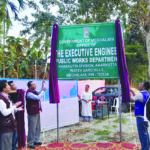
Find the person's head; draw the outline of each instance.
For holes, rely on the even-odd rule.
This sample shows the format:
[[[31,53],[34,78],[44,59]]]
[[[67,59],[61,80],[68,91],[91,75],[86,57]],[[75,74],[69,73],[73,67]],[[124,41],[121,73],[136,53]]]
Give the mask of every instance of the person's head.
[[[149,90],[150,88],[150,82],[146,81],[148,82],[144,82],[139,85],[139,90],[141,91],[145,90]]]
[[[36,89],[36,85],[35,82],[31,81],[30,80],[27,84],[28,88],[34,90]]]
[[[89,85],[85,85],[85,91],[88,92],[90,87]]]
[[[12,81],[8,81],[8,83],[10,87],[11,90],[16,90],[17,88],[14,82]]]
[[[10,91],[10,87],[7,82],[6,80],[0,80],[0,92],[8,93]]]

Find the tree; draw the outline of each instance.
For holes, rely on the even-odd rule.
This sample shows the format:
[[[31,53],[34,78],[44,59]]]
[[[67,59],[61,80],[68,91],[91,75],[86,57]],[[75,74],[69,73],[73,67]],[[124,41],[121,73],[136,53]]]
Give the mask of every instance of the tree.
[[[150,41],[149,32],[148,34],[150,27],[150,13],[147,8],[148,4],[148,0],[142,0],[138,1],[134,0],[118,0],[114,1],[100,0],[102,1],[96,0],[88,0],[90,1],[82,0],[75,1],[69,0],[62,0],[62,5],[60,9],[60,14],[66,14],[66,17],[69,13],[69,18],[71,23],[89,23],[104,22],[113,21],[117,19],[119,19],[124,22],[125,26],[126,34],[125,42],[126,44],[131,46],[130,50],[132,49],[134,54],[135,50],[136,52],[135,48],[140,49],[141,53],[145,53],[145,57],[147,54],[145,50],[145,36],[147,40],[147,42],[146,42],[149,61],[150,61]],[[133,77],[132,72],[132,68],[134,71],[134,69],[133,65],[129,66],[130,63],[128,61],[132,61],[133,63],[138,63],[136,67],[137,70],[136,73],[141,71],[141,67],[142,69],[143,67],[141,62],[140,64],[136,61],[139,56],[139,60],[142,58],[138,55],[132,55],[132,52],[130,51],[131,56],[135,58],[135,61],[133,58],[133,62],[130,56],[126,56],[128,57],[127,62],[129,67],[129,73],[134,79],[134,77],[140,79],[142,78],[138,75]],[[147,75],[145,67],[148,65],[146,63],[148,62],[146,58],[145,59],[144,70],[143,70]],[[128,54],[129,47],[128,45],[126,50]],[[149,74],[150,72],[150,64],[149,66]],[[135,22],[136,20],[136,24],[135,26]],[[67,9],[70,8],[72,9]],[[148,47],[149,44],[149,49]]]
[[[42,50],[31,49],[30,47],[30,43],[27,39],[23,38],[16,38],[12,36],[6,38],[6,44],[5,48],[1,49],[0,54],[0,71],[3,72],[4,77],[9,78],[34,78],[37,71],[37,75],[36,78],[41,78],[43,74],[44,70],[42,69],[44,69],[43,65],[45,65],[45,60],[43,59],[43,55]],[[35,70],[35,61],[37,66]]]
[[[148,78],[147,72],[148,60],[147,55],[148,54],[144,53],[145,49],[144,46],[143,46],[139,44],[134,44],[136,45],[127,45],[125,46],[126,52],[126,57],[128,69],[129,73],[130,83],[134,82],[138,82],[138,83],[143,81]]]
[[[53,15],[49,12],[49,4],[53,5],[51,1],[40,1],[41,7],[43,7],[44,11],[40,11],[38,6],[34,3],[30,1],[29,0],[29,5],[34,8],[36,8],[37,12],[34,14],[31,15],[34,17],[34,20],[30,22],[29,20],[28,22],[28,17],[24,17],[26,18],[22,19],[22,22],[26,28],[25,30],[21,31],[21,35],[25,35],[30,33],[32,30],[32,35],[28,39],[32,41],[32,45],[30,50],[31,54],[33,50],[33,53],[35,50],[40,53],[41,51],[42,53],[42,58],[46,60],[45,61],[44,64],[41,63],[43,65],[45,66],[45,64],[47,61],[48,57],[50,54],[51,48],[50,50],[51,40],[51,28],[55,22],[56,23],[61,24],[63,21],[62,17],[57,17]],[[40,63],[39,60],[37,56],[37,60],[34,60],[39,63]]]
[[[10,75],[15,74],[17,79],[18,78],[20,77],[20,72],[22,72],[20,68],[26,68],[27,70],[27,60],[28,60],[26,55],[28,47],[29,49],[30,47],[30,42],[24,38],[17,38],[10,36],[9,38],[8,36],[6,40],[7,46],[8,51],[7,52],[9,57],[9,61],[11,61],[11,63],[9,64],[11,67],[11,71],[9,71],[9,73]]]
[[[142,12],[149,9],[147,7],[146,0],[144,2],[143,6],[141,6],[142,0],[138,1],[134,0],[112,0],[114,1],[106,0],[80,0],[76,1],[72,0],[40,0],[38,5],[33,1],[29,0],[28,3],[29,7],[33,7],[37,12],[31,15],[35,18],[29,23],[27,15],[22,21],[23,25],[26,26],[26,29],[22,31],[22,35],[27,34],[31,34],[29,40],[33,42],[29,50],[31,55],[32,53],[38,57],[35,58],[43,64],[43,59],[47,60],[47,56],[50,51],[50,40],[51,32],[50,28],[54,23],[58,23],[59,25],[64,24],[74,24],[89,23],[106,22],[113,21],[119,19],[124,22],[126,34],[125,39],[126,51],[127,59],[127,63],[129,67],[129,74],[131,74],[131,80],[134,80],[135,77],[139,81],[143,79],[140,75],[135,76],[132,72],[134,70],[136,73],[142,71],[146,74],[147,59],[144,57],[147,56],[145,49],[146,44],[145,43],[145,37],[142,27],[141,23],[144,22],[140,18]],[[53,15],[50,10],[54,6],[58,6],[59,10],[57,15]],[[31,58],[32,65],[37,63],[36,60]],[[42,52],[39,59],[37,53]],[[142,58],[142,63],[140,63],[137,60]],[[144,7],[144,9],[138,11],[138,9]],[[137,62],[137,66],[132,65]],[[141,57],[142,53],[146,54]],[[143,65],[143,58],[145,61]],[[139,25],[139,19],[141,22]],[[130,66],[130,62],[133,64]],[[144,12],[144,16],[146,15]],[[33,74],[30,76],[34,76]]]
[[[140,27],[140,31],[141,30],[146,39],[146,47],[148,55],[149,65],[148,69],[149,79],[150,77],[150,1],[148,0],[138,0],[140,1],[136,1],[134,7],[133,5],[132,10],[130,14],[129,15],[130,19],[132,20],[132,24],[137,25],[141,26]]]
[[[5,48],[5,44],[6,36],[8,30],[11,24],[10,11],[11,9],[11,11],[14,15],[16,20],[18,17],[18,13],[20,8],[22,8],[23,10],[24,6],[24,1],[22,0],[16,0],[15,2],[18,2],[19,6],[19,8],[17,8],[16,4],[13,2],[15,1],[9,0],[1,0],[0,3],[0,17],[1,15],[0,20],[0,33],[2,41],[1,39],[0,44],[4,46],[1,46],[2,49],[2,47]],[[3,68],[3,77],[5,77],[5,68]],[[3,67],[5,67],[4,62],[3,60]],[[4,50],[3,50],[4,52],[6,51]]]
[[[28,65],[31,67],[28,69],[28,73],[30,77],[30,78],[34,78],[36,79],[43,78],[44,70],[42,70],[46,67],[44,67],[46,62],[45,61],[44,57],[43,56],[43,50],[41,49],[42,50],[38,50],[31,48],[29,49],[28,49],[27,53],[28,61]]]
[[[0,3],[0,17],[1,15],[0,20],[0,25],[2,26],[3,23],[4,27],[3,29],[5,33],[6,31],[5,32],[6,28],[8,29],[11,23],[11,19],[10,14],[11,13],[13,13],[16,20],[18,17],[18,13],[20,8],[23,9],[24,7],[24,1],[22,0],[15,0],[16,3],[17,1],[19,5],[19,9],[14,2],[15,1],[9,0],[1,0]],[[11,12],[10,11],[11,9]]]
[[[126,13],[129,11],[130,7],[129,3],[127,2],[130,0],[112,0],[114,1],[106,0],[80,0],[76,1],[72,0],[61,0],[61,4],[59,4],[59,12],[62,16],[66,18],[67,21],[65,22],[70,23],[78,23],[76,24],[85,23],[93,23],[110,21],[114,20],[118,18],[126,22]],[[112,15],[115,18],[113,19],[112,20]]]

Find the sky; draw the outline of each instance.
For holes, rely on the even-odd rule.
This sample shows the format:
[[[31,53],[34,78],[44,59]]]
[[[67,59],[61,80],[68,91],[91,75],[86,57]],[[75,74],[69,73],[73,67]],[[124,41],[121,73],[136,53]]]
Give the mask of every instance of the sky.
[[[9,30],[8,35],[8,36],[21,37],[20,35],[20,31],[24,30],[26,28],[20,23],[22,22],[16,21],[14,20],[14,16],[15,15],[11,14],[10,15],[12,21],[12,25]],[[33,21],[34,19],[31,14],[36,12],[33,8],[29,8],[28,5],[24,10],[20,10],[19,13],[19,18],[24,18],[26,16],[28,17],[29,21]],[[55,7],[51,7],[50,12],[54,15],[55,13],[56,15],[59,8],[56,6]],[[34,0],[38,3],[39,0]],[[26,38],[27,38],[31,35],[27,35]],[[49,58],[47,62],[49,63],[50,59],[49,61]],[[15,3],[15,1],[14,2],[16,5],[17,7],[17,3]],[[40,7],[41,10],[44,8]]]
[[[16,21],[15,22],[14,18],[13,14],[10,14],[11,19],[12,21],[12,25],[8,33],[9,36],[13,36],[18,37],[20,36],[20,31],[26,28],[20,23],[22,22]],[[29,21],[32,21],[33,19],[32,15],[30,15],[36,11],[32,8],[29,8],[27,5],[26,8],[24,10],[20,10],[19,13],[19,18],[24,18],[26,16],[28,17]],[[57,10],[58,12],[58,8],[57,6],[55,7],[51,7],[50,11],[51,11],[52,14],[56,14]],[[39,8],[42,10],[42,7]],[[36,0],[37,2],[38,4],[38,0]],[[16,5],[18,4],[16,3],[15,3]]]

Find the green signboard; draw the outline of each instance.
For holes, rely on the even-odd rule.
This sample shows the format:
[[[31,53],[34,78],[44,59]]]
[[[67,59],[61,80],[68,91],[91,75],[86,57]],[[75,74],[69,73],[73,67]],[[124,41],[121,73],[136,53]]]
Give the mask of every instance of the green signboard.
[[[119,78],[118,75],[117,59],[116,50],[116,42],[115,23],[105,23],[101,24],[87,24],[83,25],[63,26],[59,26],[58,34],[57,49],[57,71],[58,79],[67,80],[93,79],[114,79]]]

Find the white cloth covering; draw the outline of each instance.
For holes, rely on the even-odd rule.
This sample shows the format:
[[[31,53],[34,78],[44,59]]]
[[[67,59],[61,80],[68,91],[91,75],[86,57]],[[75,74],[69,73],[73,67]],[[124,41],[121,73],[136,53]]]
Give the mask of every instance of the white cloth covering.
[[[89,101],[87,100],[91,100],[91,101],[87,103],[84,101],[82,101],[82,113],[81,111],[82,116],[92,116],[92,109],[91,105],[92,97],[92,93],[90,92],[84,92],[86,91],[82,92],[81,99]]]

